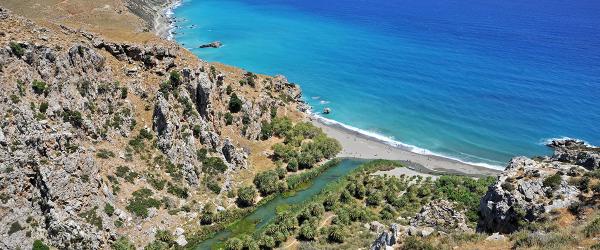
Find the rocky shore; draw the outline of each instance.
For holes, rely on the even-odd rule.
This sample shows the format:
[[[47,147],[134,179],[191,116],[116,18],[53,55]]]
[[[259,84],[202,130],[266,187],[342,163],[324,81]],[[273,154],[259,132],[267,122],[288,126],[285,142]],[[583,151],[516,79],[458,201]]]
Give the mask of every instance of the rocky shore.
[[[172,9],[179,5],[181,1],[179,0],[126,0],[127,6],[131,12],[138,16],[146,22],[149,30],[152,30],[158,36],[166,39],[170,39],[174,21],[170,15]]]

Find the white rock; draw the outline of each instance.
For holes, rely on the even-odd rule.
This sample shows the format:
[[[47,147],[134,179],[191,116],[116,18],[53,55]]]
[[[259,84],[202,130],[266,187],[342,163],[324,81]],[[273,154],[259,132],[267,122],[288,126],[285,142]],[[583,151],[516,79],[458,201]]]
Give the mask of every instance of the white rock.
[[[434,228],[430,227],[425,227],[420,230],[420,236],[425,237],[427,237],[432,234],[435,230]]]
[[[372,221],[369,226],[369,228],[371,231],[379,233],[385,229],[385,225],[377,221]]]
[[[187,245],[188,242],[187,241],[184,235],[180,235],[175,241],[179,246],[183,246]]]
[[[486,238],[486,241],[502,241],[506,239],[506,237],[505,236],[498,233],[495,233],[491,235]]]
[[[183,228],[177,227],[175,230],[174,235],[179,236],[184,234],[185,230]]]

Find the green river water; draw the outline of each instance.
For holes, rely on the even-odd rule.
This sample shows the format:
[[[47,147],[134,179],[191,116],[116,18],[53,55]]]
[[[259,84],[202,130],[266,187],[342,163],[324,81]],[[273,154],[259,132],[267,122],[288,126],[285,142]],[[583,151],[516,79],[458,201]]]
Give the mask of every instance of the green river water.
[[[228,238],[235,235],[236,227],[244,226],[245,227],[249,225],[254,227],[253,231],[261,230],[268,222],[274,218],[276,213],[276,209],[278,208],[299,204],[311,198],[318,193],[331,182],[335,181],[344,176],[365,162],[365,160],[353,159],[343,159],[340,163],[326,170],[312,181],[309,186],[290,195],[280,195],[257,208],[257,209],[245,217],[239,222],[222,231],[217,233],[211,238],[197,245],[195,249],[202,250],[214,249],[218,245]]]

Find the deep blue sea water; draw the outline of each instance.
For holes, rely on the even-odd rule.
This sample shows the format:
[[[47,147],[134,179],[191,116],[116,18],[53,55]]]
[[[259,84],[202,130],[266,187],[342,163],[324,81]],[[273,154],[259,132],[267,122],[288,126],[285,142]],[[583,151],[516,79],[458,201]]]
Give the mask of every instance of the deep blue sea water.
[[[185,0],[173,13],[178,20],[175,39],[203,59],[238,66],[254,72],[268,74],[283,74],[302,87],[305,99],[317,112],[328,106],[334,111],[327,118],[428,151],[472,162],[503,166],[512,156],[548,154],[548,150],[542,144],[545,139],[560,137],[580,138],[596,145],[600,145],[600,14],[600,0],[563,1],[553,0],[419,0],[343,0],[331,1],[309,0]],[[199,45],[216,40],[223,42],[225,46],[218,49],[197,49]]]

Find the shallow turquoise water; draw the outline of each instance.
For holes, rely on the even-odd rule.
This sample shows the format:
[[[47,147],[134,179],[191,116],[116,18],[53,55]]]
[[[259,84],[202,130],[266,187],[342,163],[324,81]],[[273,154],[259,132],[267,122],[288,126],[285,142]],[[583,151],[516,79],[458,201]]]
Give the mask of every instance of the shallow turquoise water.
[[[314,179],[310,187],[297,192],[292,196],[287,197],[279,196],[259,207],[249,215],[243,219],[256,222],[256,229],[259,230],[263,228],[267,223],[275,217],[276,208],[282,205],[296,205],[310,199],[315,195],[322,191],[326,185],[339,179],[358,167],[366,161],[363,160],[347,159],[343,159],[339,164],[326,170],[320,175]],[[203,242],[195,248],[198,249],[209,249],[215,244],[219,242],[225,240],[231,236],[231,231],[225,230],[218,233],[212,238]]]
[[[204,59],[239,66],[254,72],[269,74],[283,74],[302,87],[305,99],[317,112],[328,106],[334,111],[327,118],[416,147],[415,151],[429,152],[453,157],[466,161],[503,166],[514,155],[536,155],[549,153],[542,144],[545,139],[565,136],[583,139],[593,144],[600,144],[600,16],[600,1],[518,0],[514,1],[436,0],[411,1],[387,0],[294,1],[290,0],[186,0],[175,11],[175,17],[180,20],[175,39]],[[197,49],[198,45],[216,40],[222,41],[225,46],[218,49]]]

